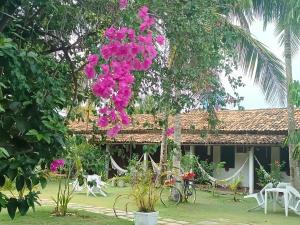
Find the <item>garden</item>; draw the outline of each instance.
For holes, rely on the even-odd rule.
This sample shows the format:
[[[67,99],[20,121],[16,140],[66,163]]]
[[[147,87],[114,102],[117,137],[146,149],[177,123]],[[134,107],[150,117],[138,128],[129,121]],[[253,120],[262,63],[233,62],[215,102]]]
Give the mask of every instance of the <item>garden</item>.
[[[298,111],[300,95],[300,82],[293,79],[293,58],[299,46],[299,29],[300,1],[230,0],[3,0],[0,4],[0,224],[125,224],[148,225],[165,224],[172,225],[189,224],[212,225],[298,224],[300,211],[300,139]],[[266,102],[282,108],[283,116],[270,120],[277,114],[270,110],[261,121],[258,115],[248,111],[243,106],[244,97],[238,92],[245,87],[243,80],[246,76],[260,89]],[[251,25],[257,20],[264,24],[264,28],[276,25],[275,39],[279,41],[284,56],[282,60],[251,33]],[[244,118],[260,125],[256,130],[243,122],[236,130],[230,130],[238,119],[226,124],[222,112],[229,117],[228,109],[250,113],[254,119]],[[274,211],[267,213],[268,202],[273,201]]]

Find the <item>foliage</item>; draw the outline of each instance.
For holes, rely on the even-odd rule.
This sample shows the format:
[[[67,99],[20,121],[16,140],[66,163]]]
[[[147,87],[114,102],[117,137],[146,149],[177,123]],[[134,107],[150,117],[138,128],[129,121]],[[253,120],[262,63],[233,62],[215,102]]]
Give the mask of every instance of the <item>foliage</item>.
[[[127,212],[127,206],[129,203],[128,201],[133,201],[134,203],[137,207],[139,212],[154,212],[155,210],[155,206],[158,200],[158,189],[155,187],[154,176],[153,172],[150,170],[146,170],[146,171],[141,168],[139,169],[137,168],[138,173],[135,173],[131,178],[132,190],[130,194],[124,194],[118,195],[115,199],[113,208],[116,216],[117,216],[116,211],[116,206],[119,200],[126,197],[127,201],[125,205]]]
[[[107,174],[105,172],[106,168],[107,156],[106,157],[105,152],[102,146],[99,147],[87,141],[85,137],[73,135],[67,137],[66,146],[66,156],[69,160],[74,161],[75,165],[76,173],[77,176],[84,174],[82,173],[94,174],[98,174],[103,176]]]
[[[258,181],[259,186],[263,187],[267,184],[269,183],[273,183],[275,186],[280,182],[282,178],[281,171],[284,166],[285,162],[280,163],[279,161],[275,161],[275,162],[271,164],[271,171],[269,175],[264,169],[264,168],[259,167],[261,168],[256,169],[257,173]]]
[[[65,106],[67,96],[64,91],[68,86],[67,80],[62,76],[68,70],[63,63],[57,65],[52,58],[44,56],[39,56],[33,52],[20,49],[10,39],[0,36],[0,65],[1,71],[0,94],[0,144],[1,148],[0,169],[0,174],[1,180],[9,180],[15,182],[17,190],[19,193],[17,197],[6,198],[1,195],[4,199],[2,206],[8,209],[10,217],[14,218],[17,208],[24,216],[30,207],[34,208],[34,205],[37,201],[37,194],[32,188],[40,183],[44,188],[47,182],[43,171],[46,165],[54,155],[61,151],[64,143],[64,135],[67,131],[62,116],[57,112]],[[28,188],[28,193],[23,192],[26,185]],[[53,66],[57,69],[53,70]]]
[[[295,130],[294,133],[290,134],[285,142],[285,144],[289,144],[289,143],[294,145],[293,156],[294,159],[300,159],[300,132],[299,130]],[[295,81],[290,85],[289,90],[291,99],[294,106],[298,108],[300,107],[300,83],[299,81]]]
[[[71,172],[73,168],[74,164],[72,163],[67,163],[67,165],[65,168],[64,172],[68,173],[67,174],[59,173],[57,175],[57,179],[59,180],[58,185],[58,189],[57,193],[56,198],[52,198],[56,205],[55,209],[54,210],[54,214],[57,216],[66,216],[68,211],[68,205],[71,201],[74,190],[70,188],[69,182],[71,181]]]
[[[157,144],[146,144],[148,145],[143,145],[143,152],[149,154],[154,154],[158,149],[159,145]]]
[[[236,202],[238,201],[237,198],[236,199],[238,189],[241,183],[242,178],[240,177],[236,178],[229,184],[230,191],[231,190],[234,194],[234,201]]]
[[[213,176],[213,171],[214,173],[215,169],[222,168],[224,167],[224,163],[223,162],[217,163],[209,162],[205,160],[200,160],[200,158],[194,155],[191,155],[187,154],[182,157],[181,164],[184,170],[184,171],[188,171],[192,170],[193,171],[196,173],[195,182],[201,184],[208,184],[212,182],[208,179],[207,175]],[[198,165],[198,162],[202,167],[207,173],[207,174],[203,174]]]

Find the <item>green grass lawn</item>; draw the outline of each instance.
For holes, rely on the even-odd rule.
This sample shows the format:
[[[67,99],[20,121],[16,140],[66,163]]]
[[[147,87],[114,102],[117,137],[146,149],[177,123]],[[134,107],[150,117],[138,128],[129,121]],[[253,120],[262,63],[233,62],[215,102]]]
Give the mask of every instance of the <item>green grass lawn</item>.
[[[296,225],[300,224],[300,216],[296,215],[291,211],[288,218],[285,217],[283,210],[278,207],[276,212],[270,210],[266,216],[262,210],[251,212],[246,211],[256,205],[255,200],[248,199],[246,200],[243,199],[239,202],[234,202],[232,195],[221,195],[217,197],[213,197],[211,193],[201,191],[197,191],[197,199],[195,204],[183,203],[171,208],[165,208],[159,201],[157,209],[162,217],[188,221],[190,222],[197,223],[200,221],[214,219],[228,219],[233,223],[263,224],[266,225]],[[108,189],[108,197],[104,197],[100,196],[96,198],[91,196],[87,197],[85,193],[75,193],[72,202],[112,208],[115,197],[122,193],[129,193],[131,189],[129,187],[125,188],[120,188],[112,187]],[[55,193],[57,189],[56,183],[49,183],[45,190],[42,190],[41,198],[46,198],[50,199]],[[117,206],[121,209],[124,209],[125,201],[121,201]],[[134,205],[130,204],[129,207],[130,210],[135,210]]]
[[[245,200],[241,198],[241,202],[234,202],[232,195],[221,195],[217,197],[213,197],[211,193],[204,192],[197,190],[197,199],[195,204],[187,203],[183,203],[173,207],[165,208],[159,201],[157,208],[161,217],[187,221],[196,224],[202,221],[208,221],[214,219],[225,219],[230,222],[223,222],[222,225],[241,224],[261,225],[259,224],[268,225],[296,225],[300,224],[300,217],[291,212],[289,213],[289,217],[285,217],[283,210],[277,207],[277,212],[273,212],[271,208],[266,216],[262,210],[251,212],[246,211],[250,208],[256,206],[255,200],[249,199]],[[86,193],[75,193],[71,202],[76,203],[112,208],[115,197],[122,193],[129,193],[131,188],[116,188],[110,187],[108,190],[108,197],[99,196],[99,197],[86,196]],[[39,196],[45,199],[49,199],[54,196],[57,190],[57,184],[53,182],[47,185],[46,189],[40,191],[43,193]],[[119,208],[124,210],[124,200],[117,205]],[[129,206],[129,210],[135,210],[134,205],[130,204]],[[115,224],[112,217],[108,224]],[[3,214],[0,218],[0,225],[1,221]],[[29,215],[34,216],[34,213]],[[57,225],[60,224],[56,222]]]
[[[131,222],[106,216],[99,214],[90,213],[82,211],[73,211],[74,215],[70,216],[62,217],[51,216],[51,211],[54,209],[43,207],[38,207],[35,212],[30,211],[26,216],[21,216],[17,215],[13,222],[6,213],[0,213],[0,224],[3,225],[84,225],[105,225],[109,224],[114,225],[132,225],[133,223]]]

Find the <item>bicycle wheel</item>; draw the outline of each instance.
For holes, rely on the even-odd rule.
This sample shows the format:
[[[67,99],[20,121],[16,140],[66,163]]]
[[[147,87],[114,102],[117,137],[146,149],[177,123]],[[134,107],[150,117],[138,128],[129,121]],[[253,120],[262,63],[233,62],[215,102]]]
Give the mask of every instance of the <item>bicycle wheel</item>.
[[[164,186],[161,191],[160,194],[160,199],[161,201],[166,207],[173,206],[177,205],[181,200],[181,193],[179,189],[174,186]]]
[[[196,199],[196,190],[194,186],[195,185],[189,184],[185,189],[184,191],[185,199],[188,203],[189,202],[195,203]]]

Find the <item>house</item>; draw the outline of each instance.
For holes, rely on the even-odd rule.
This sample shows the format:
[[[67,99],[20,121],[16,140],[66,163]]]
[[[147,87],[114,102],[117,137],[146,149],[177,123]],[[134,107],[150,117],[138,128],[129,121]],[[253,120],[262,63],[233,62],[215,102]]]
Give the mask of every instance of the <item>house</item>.
[[[277,160],[286,162],[282,172],[284,179],[288,180],[289,172],[289,156],[287,147],[283,145],[288,133],[288,117],[286,109],[258,109],[256,110],[245,110],[241,111],[231,110],[225,110],[217,112],[217,117],[219,121],[216,132],[209,131],[208,126],[208,114],[203,111],[194,111],[181,114],[181,119],[182,133],[181,140],[183,152],[198,155],[201,159],[211,161],[216,163],[225,161],[225,168],[214,172],[214,176],[218,178],[226,178],[232,175],[247,161],[241,172],[242,176],[242,186],[249,188],[249,192],[252,193],[257,182],[256,170],[259,166],[256,159],[263,165],[266,171],[270,171],[270,165]],[[131,125],[124,128],[120,134],[114,139],[105,139],[107,151],[112,151],[116,148],[122,149],[123,155],[130,159],[133,153],[142,153],[142,146],[149,144],[160,144],[162,135],[162,130],[159,124],[160,117],[146,114],[142,114],[133,116]],[[83,122],[73,122],[69,125],[74,133],[82,134],[101,140],[105,130],[93,129],[94,125]],[[299,128],[300,116],[300,109],[295,112],[297,128]],[[159,158],[159,151],[153,156],[154,160],[158,162]],[[169,121],[169,127],[173,127],[174,119],[172,116]],[[127,161],[123,159],[123,166]],[[122,163],[122,159],[119,159],[119,163]]]

